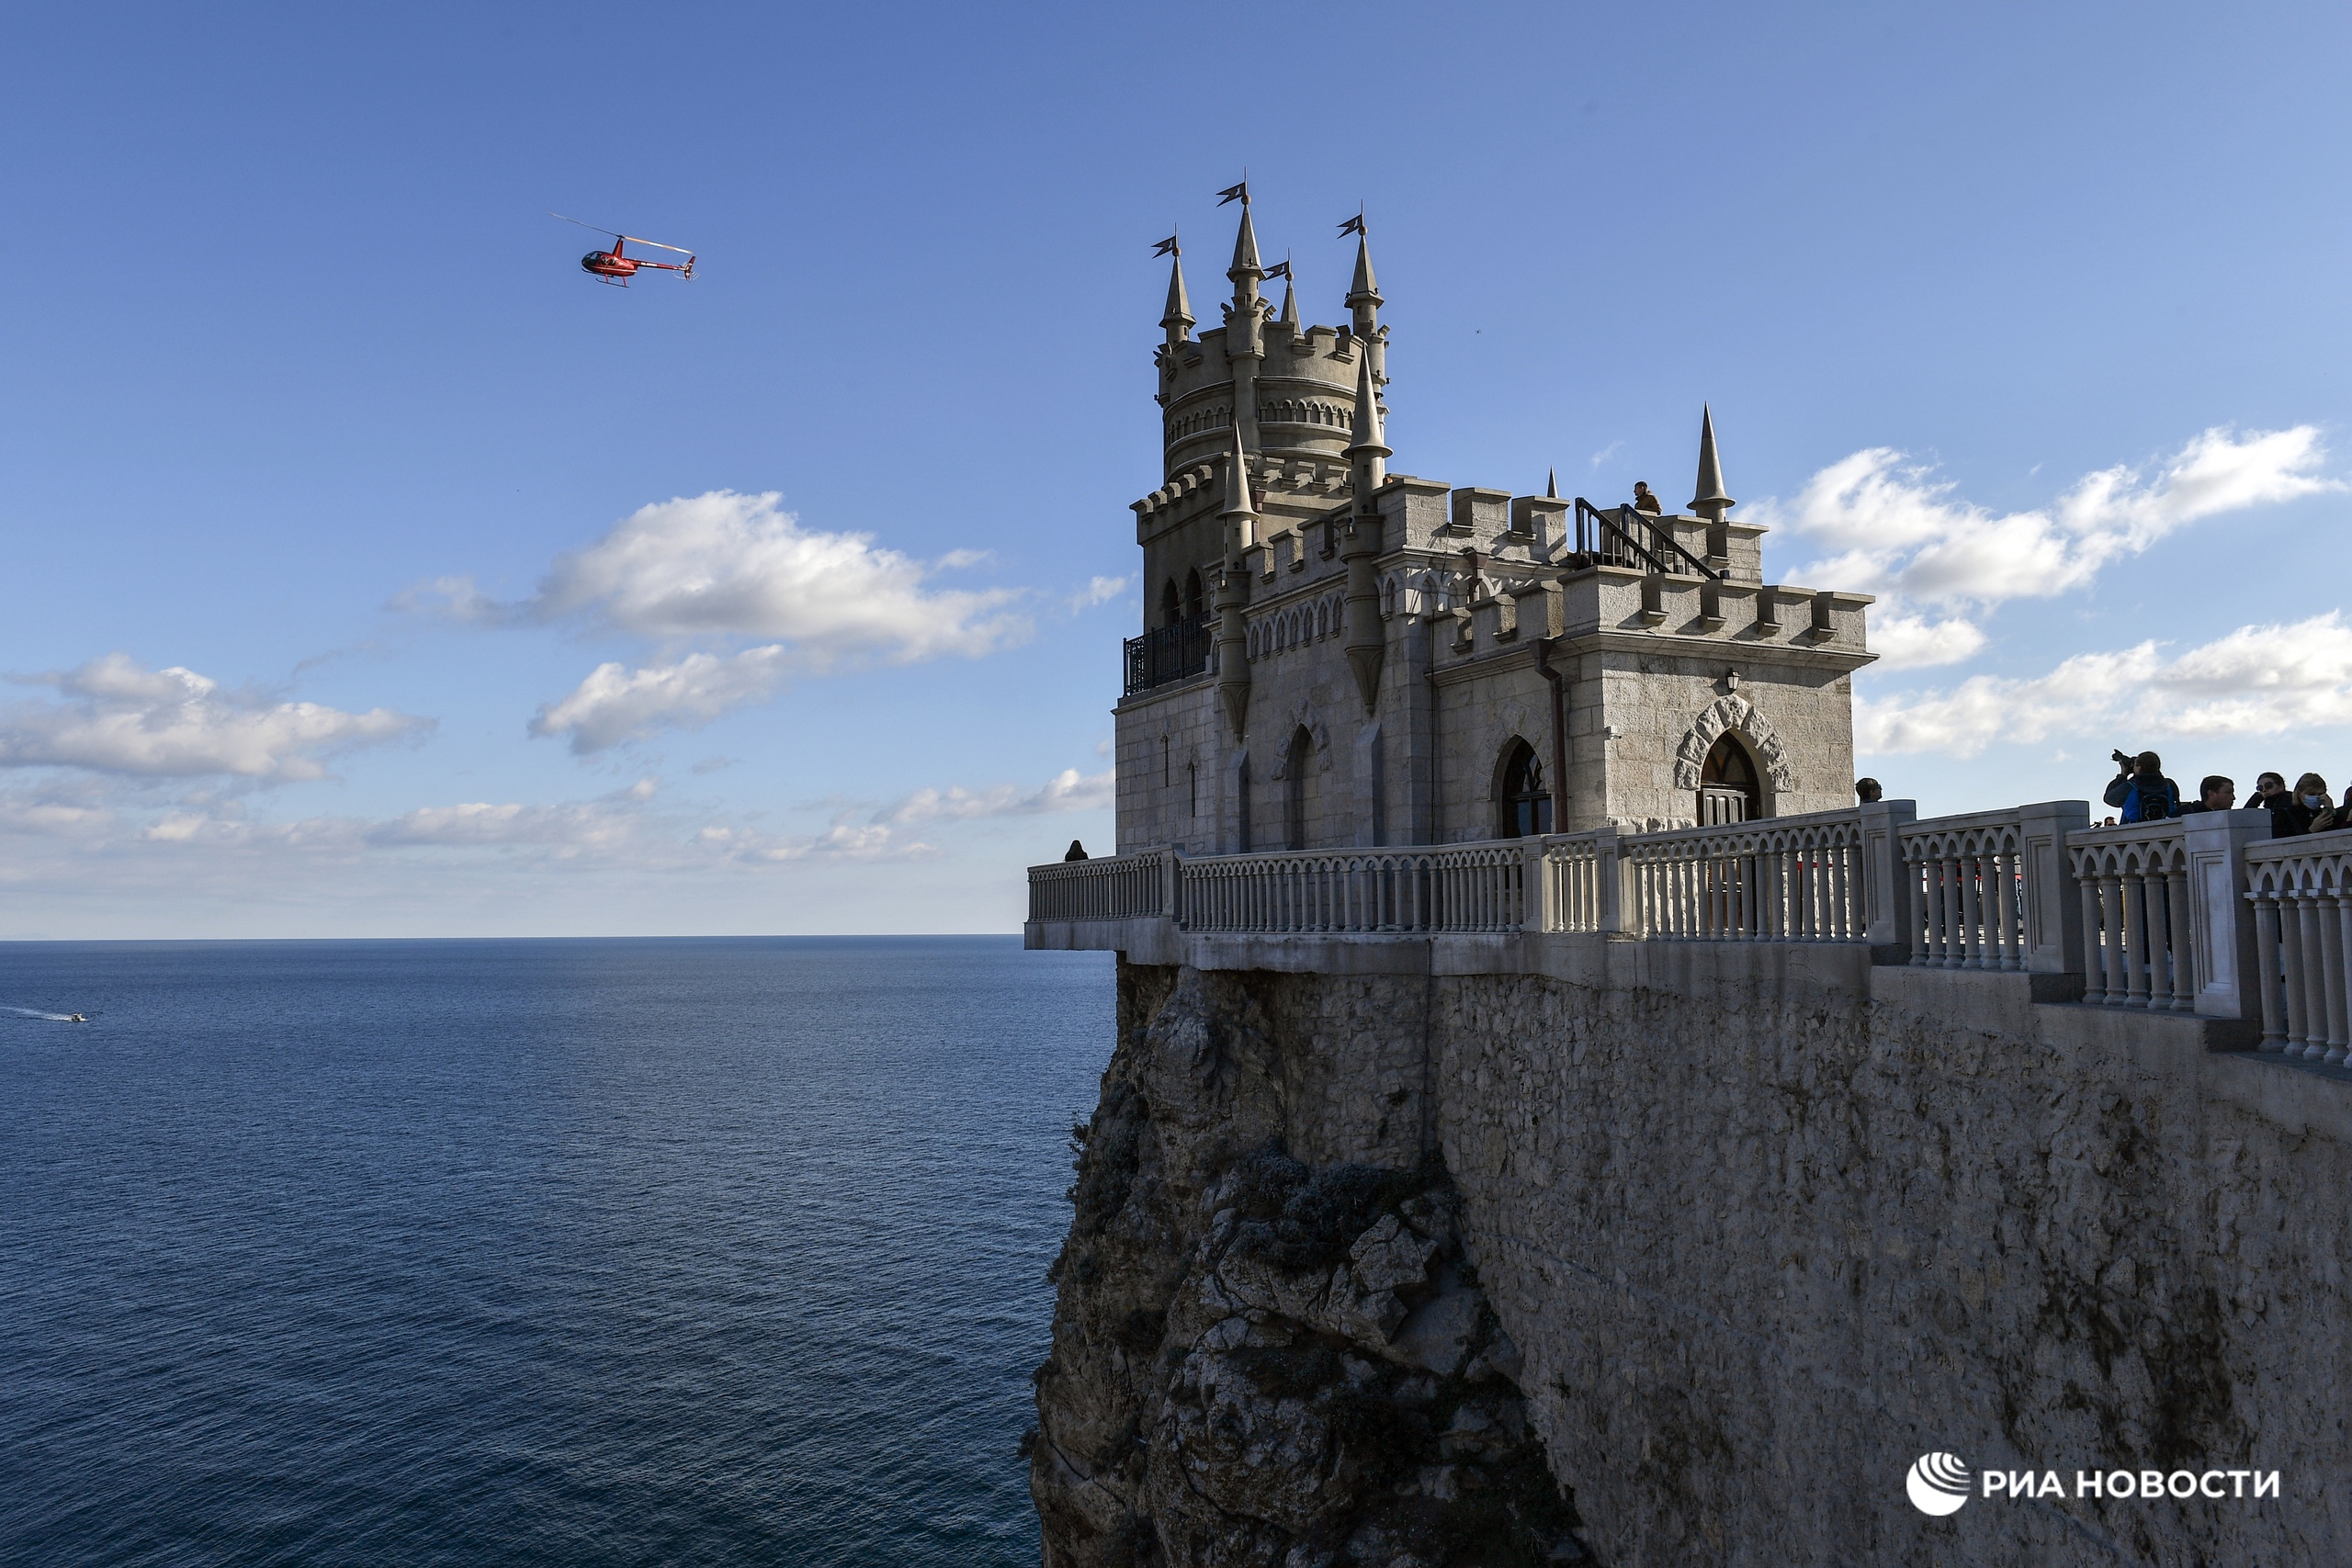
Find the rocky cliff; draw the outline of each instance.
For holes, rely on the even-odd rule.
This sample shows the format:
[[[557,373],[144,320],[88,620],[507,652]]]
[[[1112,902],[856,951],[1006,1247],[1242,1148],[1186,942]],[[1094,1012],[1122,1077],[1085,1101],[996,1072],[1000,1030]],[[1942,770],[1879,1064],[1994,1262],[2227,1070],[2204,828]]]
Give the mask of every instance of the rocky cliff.
[[[1883,966],[1839,944],[1560,943],[1539,975],[1406,943],[1194,943],[1190,967],[1121,965],[1120,1039],[1081,1149],[1031,1472],[1050,1566],[1509,1562],[1598,1557],[1616,1568],[1846,1562],[1924,1568],[2352,1562],[2352,1427],[2340,1394],[2352,1377],[2352,1080],[2230,1051],[2194,1016],[2041,1001],[2035,975]],[[1931,1517],[1908,1500],[1905,1470],[1930,1452],[2037,1484]],[[2204,1477],[2255,1470],[2278,1477],[2272,1496],[2215,1495]],[[2153,1473],[2169,1495],[2088,1492],[2079,1476]]]
[[[1051,1358],[1037,1371],[1039,1425],[1030,1445],[1046,1568],[1339,1568],[1347,1563],[1402,1568],[1586,1562],[1570,1495],[1549,1471],[1518,1384],[1524,1359],[1498,1325],[1457,1235],[1458,1199],[1424,1113],[1426,1057],[1408,1021],[1359,1019],[1361,1115],[1330,1115],[1332,1083],[1315,1055],[1328,1031],[1294,1028],[1299,980],[1121,966],[1119,1043],[1092,1119],[1075,1131],[1074,1222],[1053,1274],[1058,1289]]]

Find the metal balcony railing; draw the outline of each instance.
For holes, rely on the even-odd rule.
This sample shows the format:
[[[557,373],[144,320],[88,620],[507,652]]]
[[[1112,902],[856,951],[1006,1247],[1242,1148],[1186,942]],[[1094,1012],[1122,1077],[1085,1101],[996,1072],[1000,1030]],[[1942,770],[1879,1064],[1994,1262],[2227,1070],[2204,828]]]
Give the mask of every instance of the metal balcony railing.
[[[1154,628],[1125,642],[1125,694],[1133,695],[1204,672],[1206,667],[1211,642],[1211,623],[1206,616],[1193,616],[1171,626]]]

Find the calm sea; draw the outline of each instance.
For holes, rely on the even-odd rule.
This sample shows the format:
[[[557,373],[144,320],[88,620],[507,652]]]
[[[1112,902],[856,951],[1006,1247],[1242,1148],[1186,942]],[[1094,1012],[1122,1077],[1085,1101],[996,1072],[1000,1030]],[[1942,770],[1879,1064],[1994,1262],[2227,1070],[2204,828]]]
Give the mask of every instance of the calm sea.
[[[1065,1226],[1069,1122],[1091,1107],[1114,1034],[1107,955],[1022,953],[1011,938],[1,945],[0,1179],[0,1561],[48,1564],[1034,1564],[1038,1551],[1018,1445],[1051,1311],[1044,1274]],[[37,1015],[91,1012],[82,1026]]]

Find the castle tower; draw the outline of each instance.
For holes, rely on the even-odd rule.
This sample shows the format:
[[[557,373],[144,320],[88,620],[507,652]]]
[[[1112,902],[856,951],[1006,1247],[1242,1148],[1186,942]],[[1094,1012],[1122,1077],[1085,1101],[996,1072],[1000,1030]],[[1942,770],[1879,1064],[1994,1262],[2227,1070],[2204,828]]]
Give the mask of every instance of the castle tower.
[[[1278,312],[1267,299],[1254,211],[1245,206],[1236,237],[1223,324],[1193,336],[1175,269],[1155,356],[1166,466],[1159,487],[1134,504],[1147,605],[1202,605],[1176,626],[1148,626],[1129,644],[1117,727],[1120,845],[1174,844],[1193,854],[1236,852],[1248,845],[1422,845],[1617,826],[1648,829],[1841,809],[1851,803],[1851,671],[1868,662],[1863,596],[1765,581],[1760,525],[1734,519],[1710,406],[1702,409],[1696,492],[1685,512],[1635,514],[1625,502],[1579,508],[1559,494],[1555,471],[1536,494],[1447,484],[1395,472],[1385,413],[1385,304],[1360,222],[1345,326],[1302,323],[1294,283]]]

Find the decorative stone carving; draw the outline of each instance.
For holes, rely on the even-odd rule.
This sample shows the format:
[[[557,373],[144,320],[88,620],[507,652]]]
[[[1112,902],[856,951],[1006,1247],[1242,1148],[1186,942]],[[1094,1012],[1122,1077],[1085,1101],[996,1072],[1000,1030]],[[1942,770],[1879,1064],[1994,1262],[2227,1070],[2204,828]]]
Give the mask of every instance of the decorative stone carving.
[[[1796,776],[1787,761],[1785,748],[1770,721],[1747,699],[1736,694],[1723,696],[1702,712],[1678,747],[1675,766],[1675,787],[1685,790],[1699,789],[1704,760],[1718,738],[1726,731],[1735,731],[1747,740],[1775,792],[1796,788]]]

